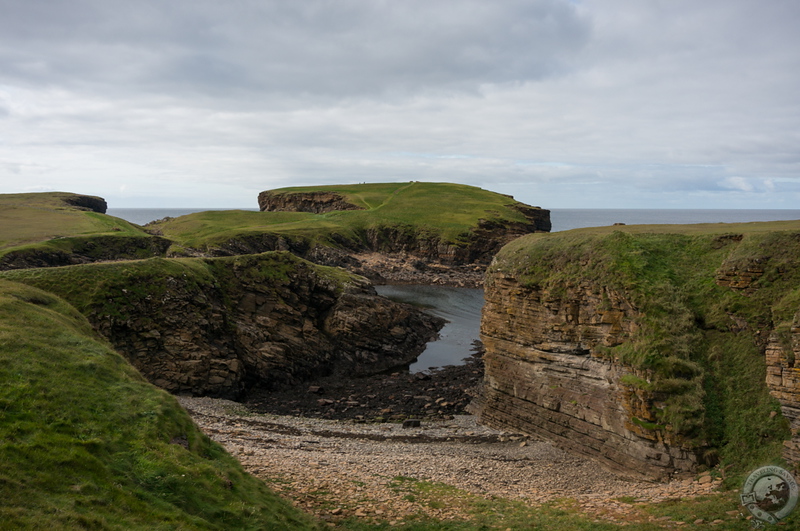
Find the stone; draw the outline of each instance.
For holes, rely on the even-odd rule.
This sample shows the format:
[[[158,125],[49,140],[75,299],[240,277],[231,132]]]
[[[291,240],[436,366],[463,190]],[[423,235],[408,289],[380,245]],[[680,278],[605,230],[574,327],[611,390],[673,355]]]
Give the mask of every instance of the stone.
[[[421,421],[418,419],[407,419],[403,421],[402,427],[405,428],[417,428],[421,426]]]
[[[617,472],[642,479],[671,479],[676,473],[687,475],[695,470],[698,459],[692,447],[684,447],[680,439],[673,439],[668,432],[656,433],[630,421],[634,417],[654,423],[655,413],[652,399],[643,391],[624,385],[621,380],[627,375],[647,378],[599,354],[600,348],[622,344],[635,330],[636,308],[625,296],[606,287],[585,283],[559,294],[521,285],[517,279],[498,268],[487,278],[481,332],[485,350],[485,376],[482,392],[469,407],[485,425],[498,429],[545,437],[563,448],[595,459]]]

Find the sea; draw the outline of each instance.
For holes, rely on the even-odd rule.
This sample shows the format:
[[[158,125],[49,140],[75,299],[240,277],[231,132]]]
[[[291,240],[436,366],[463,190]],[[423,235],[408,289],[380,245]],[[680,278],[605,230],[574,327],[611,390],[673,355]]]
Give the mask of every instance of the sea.
[[[733,223],[767,221],[796,220],[800,219],[800,210],[788,209],[551,209],[552,232],[588,227],[605,226],[621,223],[629,225],[640,224],[685,224],[708,223]],[[222,209],[194,208],[109,208],[107,214],[141,225],[167,217],[177,217],[197,212]],[[255,207],[237,210],[258,211]]]
[[[449,321],[439,333],[440,339],[428,343],[426,349],[409,368],[409,373],[428,372],[444,366],[462,364],[471,353],[474,342],[480,338],[480,322],[484,290],[438,286],[377,286],[379,293],[392,299],[413,303]],[[605,226],[621,223],[628,225],[643,224],[681,224],[759,222],[800,219],[800,210],[729,210],[709,209],[705,210],[651,209],[551,209],[552,232],[588,227]],[[108,214],[141,225],[166,217],[176,217],[210,209],[108,209]]]

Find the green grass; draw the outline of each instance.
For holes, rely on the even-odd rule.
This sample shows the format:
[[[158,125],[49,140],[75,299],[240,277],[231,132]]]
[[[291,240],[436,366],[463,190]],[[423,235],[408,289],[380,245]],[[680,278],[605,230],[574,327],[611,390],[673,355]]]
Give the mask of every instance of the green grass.
[[[4,268],[29,267],[42,262],[55,263],[69,263],[70,255],[80,255],[83,260],[105,260],[121,258],[141,258],[164,254],[166,246],[140,227],[118,218],[72,206],[69,202],[81,197],[75,194],[55,192],[36,194],[0,194],[0,262]]]
[[[0,520],[7,529],[288,529],[314,529],[313,522],[278,498],[263,483],[243,472],[237,461],[200,432],[172,396],[146,383],[123,358],[95,337],[87,321],[76,310],[52,294],[15,283],[0,280],[0,414]]]
[[[394,529],[406,531],[450,530],[454,531],[501,530],[545,530],[552,531],[629,529],[633,531],[650,531],[662,529],[699,529],[708,529],[711,522],[721,520],[714,528],[743,531],[751,528],[746,509],[740,505],[737,491],[722,492],[695,498],[675,498],[660,502],[636,502],[634,497],[624,497],[615,501],[628,505],[625,513],[611,510],[610,504],[596,503],[596,510],[585,512],[574,499],[563,499],[542,504],[527,504],[522,501],[494,497],[485,498],[443,484],[417,480],[406,477],[396,477],[390,485],[400,496],[433,509],[457,509],[463,516],[459,518],[442,520],[419,514],[408,517],[393,525],[386,521],[366,521],[350,518],[341,523],[342,528],[357,531]],[[787,529],[793,529],[800,521],[794,513],[784,520]]]
[[[722,467],[730,467],[729,485],[740,480],[743,474],[762,464],[779,463],[782,441],[790,436],[777,401],[768,394],[763,352],[766,339],[773,330],[787,330],[800,306],[800,221],[785,222],[672,226],[630,226],[582,229],[552,234],[534,234],[522,237],[503,248],[494,268],[513,273],[525,286],[541,288],[556,297],[566,297],[580,281],[624,293],[639,311],[638,329],[624,344],[597,351],[648,374],[648,382],[630,377],[622,383],[651,393],[653,400],[662,402],[664,407],[656,409],[656,423],[634,418],[640,426],[652,429],[696,447],[711,465],[719,459]],[[720,286],[714,281],[719,270],[744,269],[755,264],[765,272],[753,285],[755,292],[747,293]]]
[[[241,288],[242,283],[254,283],[265,287],[289,284],[299,268],[311,269],[318,282],[326,282],[340,292],[356,277],[342,269],[312,264],[288,252],[268,252],[263,254],[215,258],[153,258],[138,260],[83,264],[72,266],[15,270],[0,272],[0,278],[22,283],[47,291],[63,298],[84,315],[96,321],[130,318],[131,309],[143,305],[154,308],[151,314],[138,316],[142,319],[160,320],[159,304],[147,304],[146,301],[158,301],[176,289],[196,294],[216,289],[230,298]]]
[[[295,212],[249,212],[241,211],[207,212],[192,214],[156,224],[152,226],[181,246],[206,250],[221,246],[230,241],[268,233],[281,236],[291,241],[295,240],[337,246],[346,241],[352,244],[363,244],[368,232],[388,229],[431,238],[458,245],[464,245],[481,220],[525,223],[525,217],[511,206],[519,203],[509,197],[470,186],[442,183],[413,183],[399,183],[287,188],[271,191],[277,194],[301,193],[315,191],[332,191],[342,194],[348,201],[365,209],[329,212],[322,214]]]
[[[61,238],[101,234],[110,235],[123,235],[149,236],[138,227],[121,219],[94,212],[79,209],[69,205],[65,200],[76,195],[65,193],[45,193],[41,194],[0,194],[0,251],[5,251],[28,244]]]

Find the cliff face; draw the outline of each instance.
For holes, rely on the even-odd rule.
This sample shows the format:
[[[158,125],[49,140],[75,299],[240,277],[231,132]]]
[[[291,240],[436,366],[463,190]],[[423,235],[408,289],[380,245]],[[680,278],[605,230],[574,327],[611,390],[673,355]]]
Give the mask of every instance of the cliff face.
[[[261,211],[276,211],[321,213],[345,210],[361,210],[364,208],[348,202],[341,194],[333,192],[281,193],[277,194],[267,190],[259,194],[258,203]]]
[[[560,234],[524,236],[503,248],[487,275],[482,326],[486,371],[483,391],[472,407],[484,422],[495,427],[543,436],[570,450],[595,458],[608,467],[634,476],[660,478],[691,473],[699,466],[754,467],[781,454],[789,463],[800,464],[800,323],[800,231],[770,231],[758,226],[742,226],[743,233],[730,233],[731,228],[709,226],[706,233],[696,228],[590,229]]]
[[[407,305],[378,297],[366,279],[306,262],[287,252],[229,258],[177,260],[153,259],[138,262],[81,266],[44,270],[33,279],[18,271],[18,280],[52,290],[82,310],[94,327],[151,382],[173,393],[236,398],[251,384],[274,386],[299,383],[312,376],[341,373],[370,374],[412,362],[444,322]],[[74,288],[78,278],[85,278],[89,291]]]
[[[626,341],[636,329],[637,310],[622,294],[600,286],[585,284],[561,294],[521,286],[513,277],[498,274],[485,286],[486,302],[481,332],[485,349],[486,378],[482,397],[477,408],[481,421],[493,427],[543,436],[570,450],[596,459],[610,468],[634,476],[648,478],[666,478],[673,474],[691,472],[697,464],[696,454],[676,441],[665,440],[663,435],[643,428],[642,424],[656,422],[652,395],[622,383],[626,376],[640,378],[635,372],[597,354],[600,347],[613,347]]]

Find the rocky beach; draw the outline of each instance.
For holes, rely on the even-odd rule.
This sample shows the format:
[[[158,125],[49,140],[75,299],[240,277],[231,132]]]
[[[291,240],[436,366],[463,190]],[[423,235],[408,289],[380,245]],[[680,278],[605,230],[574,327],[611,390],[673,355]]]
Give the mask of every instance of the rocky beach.
[[[654,522],[668,528],[679,524],[668,519],[657,519],[642,510],[646,504],[668,500],[689,499],[716,491],[720,482],[707,473],[696,478],[662,483],[631,480],[605,470],[594,461],[565,452],[547,441],[479,426],[472,415],[453,415],[445,419],[425,419],[415,428],[401,422],[363,422],[357,418],[334,420],[296,416],[257,413],[245,404],[221,399],[180,397],[180,402],[204,432],[234,455],[249,472],[269,482],[274,490],[298,507],[333,524],[351,516],[369,522],[387,521],[393,526],[423,515],[445,520],[467,517],[460,508],[464,496],[515,499],[530,505],[565,503],[589,515],[596,521],[631,522]],[[432,482],[444,497],[437,503],[426,503],[414,487],[419,482]],[[733,511],[716,523],[743,519],[742,511]]]

